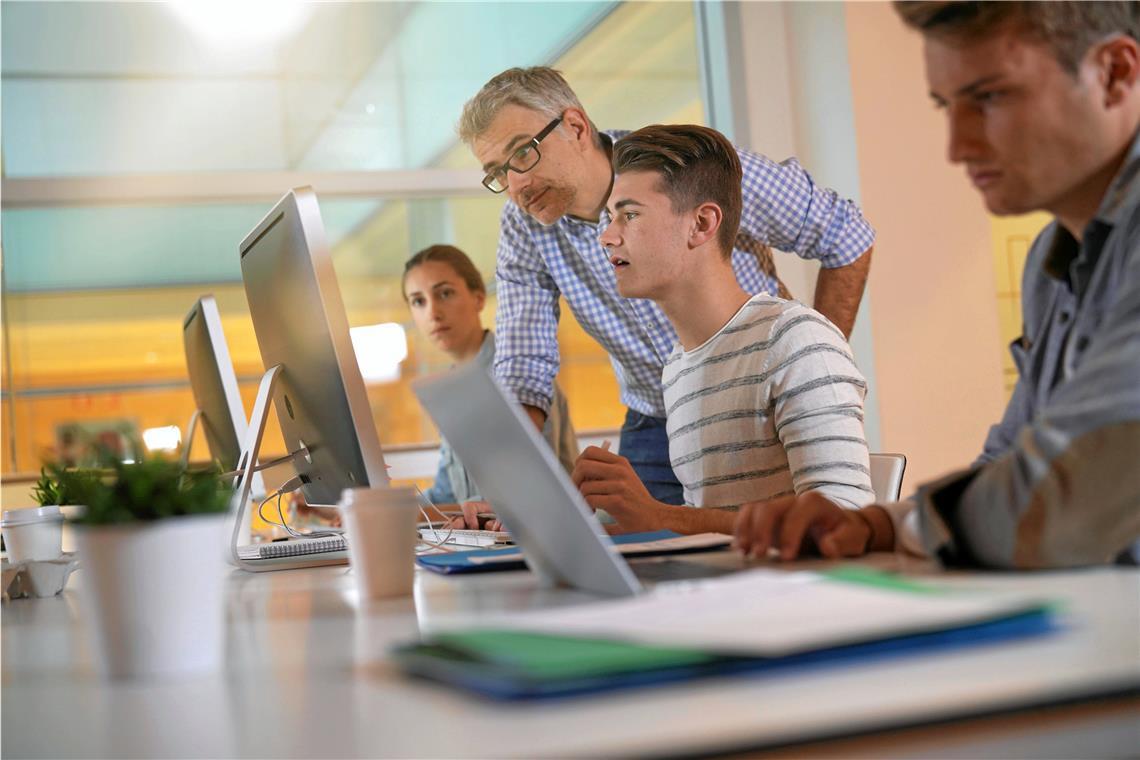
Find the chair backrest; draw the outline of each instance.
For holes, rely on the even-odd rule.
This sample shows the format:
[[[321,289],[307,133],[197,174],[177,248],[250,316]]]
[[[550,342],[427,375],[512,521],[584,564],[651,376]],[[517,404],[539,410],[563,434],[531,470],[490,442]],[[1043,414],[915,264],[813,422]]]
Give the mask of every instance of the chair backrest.
[[[906,458],[903,454],[883,453],[870,453],[870,469],[871,483],[877,502],[881,503],[898,501],[900,497],[902,484],[906,463]]]

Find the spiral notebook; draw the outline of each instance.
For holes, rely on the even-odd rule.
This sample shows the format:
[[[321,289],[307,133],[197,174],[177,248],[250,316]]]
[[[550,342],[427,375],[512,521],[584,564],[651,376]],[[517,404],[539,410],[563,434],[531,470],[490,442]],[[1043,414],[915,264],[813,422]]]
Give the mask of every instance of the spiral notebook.
[[[244,546],[238,548],[239,556],[243,559],[272,559],[324,553],[342,552],[347,550],[347,543],[343,536],[332,536],[319,538],[307,538]]]

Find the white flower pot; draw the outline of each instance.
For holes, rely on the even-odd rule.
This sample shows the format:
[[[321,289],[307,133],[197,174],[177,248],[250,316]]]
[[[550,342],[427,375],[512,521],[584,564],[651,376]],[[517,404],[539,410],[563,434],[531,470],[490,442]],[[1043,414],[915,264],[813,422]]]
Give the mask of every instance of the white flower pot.
[[[54,560],[62,555],[62,533],[63,517],[59,506],[51,505],[37,508],[31,508],[4,510],[0,526],[3,531],[9,561],[15,564],[31,561]]]
[[[222,660],[224,636],[224,585],[227,569],[217,548],[223,543],[224,514],[170,518],[152,522],[105,526],[76,526],[76,540],[81,566],[81,591],[95,655],[102,672],[112,678],[146,678],[216,671]]]

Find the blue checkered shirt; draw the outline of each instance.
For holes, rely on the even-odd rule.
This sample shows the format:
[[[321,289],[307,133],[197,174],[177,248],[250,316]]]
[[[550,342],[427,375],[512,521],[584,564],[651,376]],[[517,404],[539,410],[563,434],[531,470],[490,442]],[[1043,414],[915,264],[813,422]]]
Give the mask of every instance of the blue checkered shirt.
[[[509,200],[502,211],[496,275],[498,300],[494,375],[520,402],[547,411],[560,361],[557,336],[561,295],[584,330],[607,350],[619,383],[622,403],[640,413],[663,418],[662,368],[678,337],[663,311],[653,301],[620,297],[609,255],[597,239],[611,220],[605,211],[597,224],[568,216],[545,228]],[[765,293],[790,297],[777,277],[769,246],[820,261],[824,269],[849,265],[873,245],[875,234],[855,203],[826,188],[819,187],[794,158],[778,164],[761,155],[738,149],[743,169],[743,211],[733,253],[733,265],[741,286],[750,294]],[[608,131],[605,139],[618,140],[626,131]]]

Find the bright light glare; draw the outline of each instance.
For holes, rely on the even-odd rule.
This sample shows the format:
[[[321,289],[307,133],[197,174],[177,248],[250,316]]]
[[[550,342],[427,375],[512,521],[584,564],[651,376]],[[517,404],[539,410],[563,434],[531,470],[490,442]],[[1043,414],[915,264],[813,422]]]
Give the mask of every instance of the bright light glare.
[[[308,3],[290,0],[171,0],[167,5],[185,24],[202,37],[221,45],[253,44],[277,41],[298,30],[310,14],[311,9]]]
[[[181,445],[181,430],[174,425],[145,429],[142,434],[145,446],[150,451],[176,451]]]
[[[407,337],[403,327],[396,323],[384,323],[373,325],[350,328],[350,336],[360,369],[365,382],[374,383],[393,382],[399,378],[399,365],[408,355]]]

